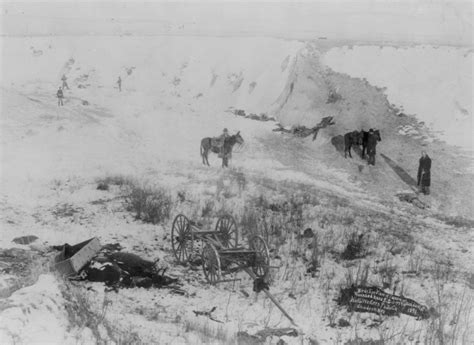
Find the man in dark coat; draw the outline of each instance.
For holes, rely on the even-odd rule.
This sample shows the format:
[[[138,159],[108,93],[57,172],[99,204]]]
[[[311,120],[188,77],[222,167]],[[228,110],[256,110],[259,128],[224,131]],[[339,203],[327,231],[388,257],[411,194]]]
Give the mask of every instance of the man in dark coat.
[[[369,132],[367,142],[368,165],[375,165],[375,158],[376,152],[377,138],[375,134],[373,129],[370,129]]]
[[[419,186],[420,192],[424,193],[426,195],[430,194],[430,180],[431,160],[430,158],[425,151],[422,151],[422,155],[420,159],[419,160],[419,165],[417,179],[417,185]]]

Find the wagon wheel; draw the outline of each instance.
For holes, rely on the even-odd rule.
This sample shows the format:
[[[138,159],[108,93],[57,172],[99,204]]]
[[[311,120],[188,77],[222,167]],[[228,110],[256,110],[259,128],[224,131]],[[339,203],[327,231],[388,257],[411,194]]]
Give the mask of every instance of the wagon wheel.
[[[202,265],[204,274],[208,282],[213,285],[218,282],[221,278],[221,271],[220,258],[215,246],[210,243],[206,243],[203,249],[202,254]]]
[[[269,270],[269,262],[270,260],[268,247],[264,239],[260,236],[255,236],[250,239],[249,244],[250,249],[255,252],[255,261],[253,262],[252,269],[256,276],[260,278],[265,277]]]
[[[189,261],[192,254],[193,248],[193,243],[194,239],[190,223],[186,216],[180,214],[176,216],[173,222],[171,234],[171,240],[173,252],[177,260],[181,263]]]
[[[216,234],[216,239],[222,244],[224,248],[236,248],[238,244],[238,236],[237,225],[235,219],[230,215],[224,215],[218,219],[215,230],[219,234]]]

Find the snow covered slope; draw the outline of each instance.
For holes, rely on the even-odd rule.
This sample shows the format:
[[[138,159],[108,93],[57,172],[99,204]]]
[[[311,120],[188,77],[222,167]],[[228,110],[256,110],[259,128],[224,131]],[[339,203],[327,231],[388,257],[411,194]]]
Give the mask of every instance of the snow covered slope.
[[[36,251],[53,244],[76,243],[96,235],[104,243],[120,241],[125,248],[165,265],[182,279],[191,296],[176,296],[160,291],[131,289],[112,294],[111,311],[107,316],[112,324],[132,326],[156,343],[162,333],[170,338],[162,343],[199,343],[178,327],[178,316],[187,322],[197,320],[192,310],[208,308],[211,297],[219,306],[230,305],[232,316],[220,308],[219,317],[228,319],[226,327],[234,333],[238,330],[256,331],[265,324],[280,325],[287,322],[262,299],[251,302],[244,294],[229,298],[231,288],[207,287],[201,273],[176,264],[170,249],[169,224],[150,225],[136,220],[126,208],[116,185],[108,191],[97,190],[96,178],[128,176],[164,187],[175,199],[179,192],[186,193],[185,202],[175,201],[173,211],[199,215],[210,200],[219,211],[225,208],[241,220],[251,200],[264,196],[270,201],[309,195],[314,202],[304,211],[309,220],[304,227],[312,227],[324,242],[332,236],[332,246],[341,252],[345,233],[373,228],[377,250],[384,256],[389,254],[381,237],[387,236],[390,249],[399,241],[395,235],[430,251],[433,257],[444,251],[453,256],[453,265],[459,268],[473,256],[467,244],[472,236],[462,221],[456,238],[452,238],[453,226],[443,223],[444,216],[470,216],[472,212],[472,176],[466,172],[468,158],[436,139],[414,117],[402,116],[392,107],[381,89],[362,79],[333,71],[321,62],[322,50],[317,43],[258,38],[175,37],[49,37],[25,39],[6,38],[4,44],[2,80],[1,153],[1,248],[18,246],[11,241],[16,236],[34,234],[40,238]],[[376,167],[369,167],[357,155],[347,160],[332,142],[332,138],[361,127],[365,129],[372,127],[382,130],[382,141],[376,149],[415,177],[420,149],[429,142],[434,159],[432,196],[420,199],[431,209],[421,211],[395,197],[397,192],[411,189],[378,154]],[[323,303],[333,303],[329,295],[323,296],[320,277],[307,278],[305,265],[286,250],[281,253],[281,261],[299,265],[284,270],[295,273],[294,277],[277,280],[272,289],[308,336],[315,336],[324,343],[335,339],[339,330],[328,327]],[[35,286],[12,296],[10,300],[19,305],[6,308],[1,316],[11,316],[3,335],[12,343],[17,329],[15,322],[36,323],[20,309],[27,308],[39,291],[44,301],[37,309],[46,313],[57,331],[49,340],[58,343],[67,342],[72,334],[64,330],[69,326],[57,319],[66,318],[56,304],[48,304],[57,294],[58,281],[49,275],[41,277]],[[217,156],[210,156],[211,168],[202,165],[198,150],[201,138],[219,134],[225,126],[232,132],[241,131],[246,144],[234,154],[230,170],[221,169]],[[333,116],[336,124],[321,131],[315,141],[273,132],[276,123],[256,121],[234,115],[231,109],[274,115],[285,125],[303,124],[313,127],[322,117]],[[323,273],[337,275],[334,285],[344,279],[346,270],[328,256]],[[65,90],[65,106],[57,107],[55,96],[62,74],[66,74],[71,90]],[[105,301],[102,284],[96,284],[86,293],[96,307]],[[244,181],[238,192],[233,190],[237,175]],[[427,293],[417,285],[416,297],[425,297]],[[115,83],[119,75],[123,80],[121,93]],[[244,281],[238,289],[247,289],[252,282]],[[349,340],[353,335],[348,328],[343,338]],[[291,242],[295,249],[307,247]],[[402,260],[394,250],[393,260]],[[412,259],[413,250],[402,259]],[[22,303],[19,299],[24,292],[27,296]],[[225,190],[231,190],[230,197],[223,195]],[[89,330],[81,336],[87,341]],[[295,291],[298,297],[286,298]],[[369,331],[375,340],[375,329]]]
[[[323,62],[335,71],[348,74],[353,77],[365,78],[373,85],[385,88],[389,101],[401,109],[404,113],[416,116],[420,121],[424,121],[428,127],[449,144],[459,146],[466,150],[473,151],[473,139],[474,135],[473,118],[473,101],[474,97],[472,71],[474,60],[473,50],[469,48],[422,46],[402,47],[361,46],[333,48],[324,55]]]

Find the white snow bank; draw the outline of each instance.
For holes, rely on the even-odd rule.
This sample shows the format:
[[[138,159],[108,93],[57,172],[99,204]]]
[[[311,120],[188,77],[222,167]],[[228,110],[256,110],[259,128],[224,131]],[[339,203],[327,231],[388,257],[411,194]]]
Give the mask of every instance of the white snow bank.
[[[365,78],[370,83],[377,86],[386,88],[386,93],[389,101],[398,107],[402,107],[404,113],[416,116],[420,121],[424,121],[429,128],[439,134],[440,138],[451,144],[472,151],[473,147],[472,138],[474,134],[472,122],[473,111],[472,102],[473,98],[472,71],[474,60],[473,51],[467,48],[420,46],[399,48],[393,47],[366,46],[334,48],[328,51],[322,59],[323,63],[338,72],[346,73],[353,77]]]
[[[122,87],[124,91],[136,91],[144,102],[156,106],[171,94],[182,104],[206,101],[211,109],[219,108],[222,110],[232,106],[245,108],[246,112],[257,112],[266,111],[275,100],[285,85],[292,57],[305,43],[299,42],[266,38],[233,38],[161,36],[155,37],[86,37],[5,38],[2,42],[2,63],[10,68],[4,68],[1,77],[1,86],[25,90],[37,91],[38,81],[50,87],[50,94],[53,99],[62,75],[67,74],[69,86],[75,89],[80,84],[88,88],[94,88],[96,94],[100,95],[115,87],[118,76],[122,78]]]
[[[2,310],[0,313],[0,344],[73,344],[84,343],[94,343],[95,341],[90,332],[84,331],[76,336],[70,333],[68,329],[68,318],[64,309],[65,301],[59,289],[57,280],[53,275],[43,274],[34,285],[20,289],[2,303]]]

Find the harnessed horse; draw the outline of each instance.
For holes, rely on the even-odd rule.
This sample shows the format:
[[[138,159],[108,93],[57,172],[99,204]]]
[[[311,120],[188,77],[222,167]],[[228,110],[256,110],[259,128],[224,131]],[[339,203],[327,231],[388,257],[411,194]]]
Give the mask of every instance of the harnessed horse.
[[[222,154],[222,167],[228,167],[228,161],[232,154],[233,145],[237,144],[242,145],[244,142],[239,130],[235,135],[232,135],[225,139],[223,145],[216,144],[216,140],[212,138],[208,137],[201,139],[200,152],[202,159],[203,164],[210,166],[208,161],[208,157],[209,151],[218,154]]]

